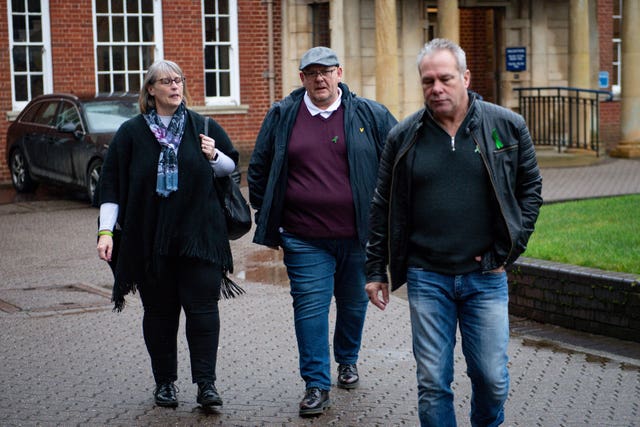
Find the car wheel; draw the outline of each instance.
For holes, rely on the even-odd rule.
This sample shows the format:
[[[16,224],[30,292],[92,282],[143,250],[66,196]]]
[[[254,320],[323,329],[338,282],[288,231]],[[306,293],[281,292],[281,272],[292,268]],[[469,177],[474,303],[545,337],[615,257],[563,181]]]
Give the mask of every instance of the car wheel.
[[[32,192],[36,189],[37,185],[31,177],[29,170],[29,166],[26,158],[23,154],[20,148],[15,148],[12,152],[10,157],[9,164],[10,172],[13,185],[17,192],[24,193]]]
[[[94,196],[99,182],[102,165],[102,160],[95,160],[90,163],[87,172],[87,178],[86,191],[90,201],[93,202]]]

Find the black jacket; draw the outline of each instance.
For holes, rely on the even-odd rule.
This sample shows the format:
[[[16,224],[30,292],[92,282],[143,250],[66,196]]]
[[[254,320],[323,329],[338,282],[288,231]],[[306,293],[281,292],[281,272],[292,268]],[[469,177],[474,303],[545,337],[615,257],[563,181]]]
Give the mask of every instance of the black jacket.
[[[187,109],[187,119],[178,155],[178,189],[166,198],[156,195],[157,168],[160,146],[141,114],[123,123],[114,136],[102,169],[97,200],[99,204],[110,202],[119,205],[117,224],[123,229],[119,249],[119,254],[113,263],[114,277],[113,300],[117,309],[121,310],[124,305],[124,296],[142,286],[153,286],[156,279],[156,266],[163,256],[184,256],[200,259],[220,265],[223,273],[233,271],[232,255],[226,232],[225,220],[213,181],[214,177],[211,165],[202,153],[198,134],[204,131],[204,117]],[[211,120],[208,134],[216,140],[216,147],[237,162],[239,155],[223,128]]]
[[[480,152],[498,202],[501,215],[499,229],[492,248],[482,256],[481,269],[487,271],[513,263],[525,249],[537,218],[542,201],[541,193],[542,179],[538,168],[532,141],[524,120],[521,116],[505,108],[476,99],[470,94],[471,103],[469,113],[470,117],[468,131]],[[401,122],[391,130],[381,158],[377,184],[370,212],[370,235],[367,247],[366,273],[368,282],[388,282],[387,265],[390,273],[392,291],[406,283],[407,261],[407,248],[410,232],[408,228],[410,191],[410,153],[414,146],[418,130],[426,120],[434,120],[424,107]],[[493,130],[498,134],[499,143],[494,139]]]
[[[252,207],[256,210],[254,243],[275,247],[281,244],[279,231],[287,182],[287,154],[290,135],[303,100],[305,89],[300,87],[282,100],[274,104],[265,117],[254,148],[248,169],[249,196]],[[342,98],[351,188],[353,193],[358,237],[364,246],[368,235],[368,212],[375,185],[379,159],[388,132],[397,122],[387,108],[376,102],[356,96],[345,84],[340,83]]]

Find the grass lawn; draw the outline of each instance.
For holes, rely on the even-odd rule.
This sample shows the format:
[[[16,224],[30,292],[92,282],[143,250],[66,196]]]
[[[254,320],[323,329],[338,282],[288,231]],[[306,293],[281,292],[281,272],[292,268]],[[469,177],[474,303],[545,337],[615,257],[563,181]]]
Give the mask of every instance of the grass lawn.
[[[640,195],[630,195],[550,204],[542,206],[536,226],[523,256],[612,271],[640,274]]]

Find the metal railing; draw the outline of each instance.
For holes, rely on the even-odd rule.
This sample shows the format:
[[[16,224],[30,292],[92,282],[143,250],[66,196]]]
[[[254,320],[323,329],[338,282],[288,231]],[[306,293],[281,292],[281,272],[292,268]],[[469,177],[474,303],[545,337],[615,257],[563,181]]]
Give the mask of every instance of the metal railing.
[[[558,152],[571,148],[593,150],[598,156],[600,149],[600,102],[612,100],[612,93],[608,91],[575,88],[571,87],[525,87],[513,89],[518,93],[520,114],[525,118],[535,145],[550,146],[557,147]]]

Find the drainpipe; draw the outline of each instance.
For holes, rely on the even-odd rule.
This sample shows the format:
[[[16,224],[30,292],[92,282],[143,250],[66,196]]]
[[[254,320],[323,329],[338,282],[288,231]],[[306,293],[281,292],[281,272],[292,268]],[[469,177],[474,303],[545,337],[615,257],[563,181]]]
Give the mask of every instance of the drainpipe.
[[[264,0],[267,5],[268,33],[268,69],[265,73],[266,78],[268,79],[269,89],[269,102],[271,106],[275,101],[275,83],[274,60],[274,48],[273,41],[274,37],[273,24],[273,0]]]

